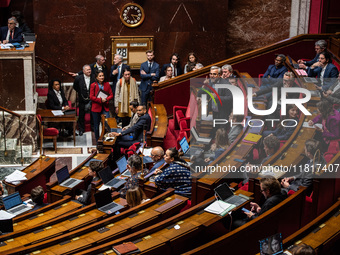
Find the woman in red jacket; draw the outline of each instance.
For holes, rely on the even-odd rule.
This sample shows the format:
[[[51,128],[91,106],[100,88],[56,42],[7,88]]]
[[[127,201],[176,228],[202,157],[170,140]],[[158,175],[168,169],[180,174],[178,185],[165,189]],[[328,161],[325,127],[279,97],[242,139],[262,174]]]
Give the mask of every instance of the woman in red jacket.
[[[101,118],[101,114],[105,114],[108,119],[109,115],[109,101],[113,99],[113,94],[110,86],[108,82],[104,82],[104,73],[100,70],[96,75],[96,82],[95,82],[91,84],[90,93],[90,99],[92,103],[91,110],[94,126],[95,137],[97,141],[99,138],[99,126]]]

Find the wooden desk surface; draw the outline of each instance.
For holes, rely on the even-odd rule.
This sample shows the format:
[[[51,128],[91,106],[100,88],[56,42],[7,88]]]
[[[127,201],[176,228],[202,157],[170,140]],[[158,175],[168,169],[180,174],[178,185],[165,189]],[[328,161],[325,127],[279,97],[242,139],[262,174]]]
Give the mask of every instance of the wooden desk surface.
[[[36,42],[32,42],[34,43],[28,43],[29,47],[26,47],[22,50],[16,50],[16,48],[8,49],[0,49],[0,58],[1,56],[1,55],[8,54],[14,54],[12,55],[17,54],[15,55],[22,53],[33,53],[34,51]]]
[[[49,180],[50,176],[55,172],[55,158],[45,157],[40,157],[24,169],[21,171],[27,174],[26,175],[27,180],[23,181],[19,184],[15,185],[11,183],[4,181],[9,195],[19,190],[20,195],[22,196],[33,188],[39,185],[43,186],[45,189],[45,185]]]

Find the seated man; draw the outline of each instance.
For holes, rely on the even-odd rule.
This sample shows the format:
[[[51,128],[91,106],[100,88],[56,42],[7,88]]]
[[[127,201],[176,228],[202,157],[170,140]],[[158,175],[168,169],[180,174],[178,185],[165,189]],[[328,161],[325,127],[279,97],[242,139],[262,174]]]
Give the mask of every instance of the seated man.
[[[311,194],[312,188],[314,171],[320,171],[326,164],[326,160],[321,155],[319,163],[313,161],[315,154],[319,148],[319,141],[312,139],[306,140],[304,151],[305,149],[305,154],[308,158],[308,162],[303,166],[301,173],[296,176],[294,176],[282,179],[281,184],[284,190],[287,194],[290,190],[297,191],[301,185],[302,186],[307,187],[307,194]]]
[[[147,106],[143,105],[137,107],[137,113],[139,117],[139,118],[135,125],[121,132],[122,133],[113,132],[107,135],[110,137],[114,136],[117,137],[114,148],[114,156],[117,160],[118,159],[120,154],[120,148],[128,148],[133,144],[137,142],[143,142],[143,130],[148,131],[150,128],[151,123],[151,119],[150,117],[146,112],[146,107]]]
[[[151,152],[151,157],[153,161],[154,165],[153,166],[150,170],[150,172],[156,171],[155,170],[160,168],[165,164],[164,155],[164,151],[162,147],[158,146],[156,147],[154,147]]]
[[[20,28],[16,27],[17,23],[18,23],[15,17],[12,17],[8,19],[8,24],[7,28],[6,26],[0,28],[0,42],[4,44],[9,43],[19,43],[23,41],[22,32],[22,31]]]
[[[260,182],[260,189],[262,194],[266,199],[264,203],[263,203],[261,207],[256,203],[252,202],[250,204],[251,208],[250,212],[244,212],[243,215],[239,215],[238,219],[234,220],[233,227],[235,228],[239,227],[245,224],[249,221],[259,216],[272,208],[281,202],[286,198],[286,195],[282,194],[280,184],[276,178],[269,176],[261,179]]]
[[[273,82],[272,78],[283,78],[284,74],[284,73],[288,71],[284,64],[286,59],[285,55],[281,54],[278,54],[276,57],[274,65],[269,65],[269,66],[266,72],[264,73],[263,78],[263,83],[261,86],[265,85],[266,86],[270,86],[270,83]]]
[[[298,60],[299,68],[303,69],[307,69],[307,67],[311,66],[315,63],[319,61],[319,54],[322,52],[327,50],[327,42],[324,40],[320,40],[316,42],[315,45],[316,56],[312,60],[308,61]]]
[[[85,190],[80,190],[79,195],[76,195],[75,198],[76,200],[84,205],[86,205],[90,204],[91,200],[91,196],[92,182],[98,181],[99,180],[98,173],[100,171],[104,168],[102,162],[100,161],[91,161],[89,165],[88,172],[92,179],[87,187],[87,189]]]
[[[334,105],[335,104],[340,105],[340,76],[338,76],[337,82],[334,83],[329,89],[329,90],[323,92],[324,99],[325,99]]]
[[[35,205],[32,210],[33,211],[37,210],[49,204],[47,204],[43,202],[44,198],[44,194],[45,194],[43,189],[40,185],[31,190],[31,198]]]
[[[126,126],[123,127],[122,130],[123,131],[135,125],[137,122],[139,118],[139,115],[137,113],[137,109],[139,105],[138,101],[131,101],[129,105],[129,107],[131,111],[132,115],[130,119],[130,123]]]

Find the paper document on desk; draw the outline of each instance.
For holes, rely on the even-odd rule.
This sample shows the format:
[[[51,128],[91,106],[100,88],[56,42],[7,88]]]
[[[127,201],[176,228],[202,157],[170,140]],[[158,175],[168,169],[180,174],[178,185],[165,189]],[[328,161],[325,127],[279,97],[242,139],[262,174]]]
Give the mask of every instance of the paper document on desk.
[[[63,116],[64,114],[62,110],[53,110],[51,111],[54,116]]]
[[[17,184],[21,181],[27,180],[26,175],[27,174],[23,172],[18,170],[15,170],[13,173],[5,177],[5,181],[13,184]]]
[[[98,190],[100,191],[104,190],[108,188],[110,189],[111,187],[110,186],[106,186],[104,183]]]
[[[2,49],[10,49],[14,46],[10,43],[6,43],[8,44],[1,44],[0,47]]]
[[[0,210],[0,220],[6,220],[14,218],[16,215],[11,213],[8,213],[8,212],[4,210]]]
[[[223,201],[219,200],[217,200],[207,207],[204,210],[211,213],[216,214],[224,214],[233,209],[234,207],[235,209],[235,205],[227,203]]]

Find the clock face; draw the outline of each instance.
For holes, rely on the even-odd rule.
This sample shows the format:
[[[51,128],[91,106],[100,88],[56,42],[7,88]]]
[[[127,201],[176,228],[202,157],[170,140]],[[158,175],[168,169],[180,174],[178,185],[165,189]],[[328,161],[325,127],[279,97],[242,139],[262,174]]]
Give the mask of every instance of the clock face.
[[[145,16],[143,8],[139,5],[134,3],[129,3],[124,6],[123,7],[120,14],[120,18],[124,25],[128,26],[129,27],[136,27],[140,25],[144,20]]]

